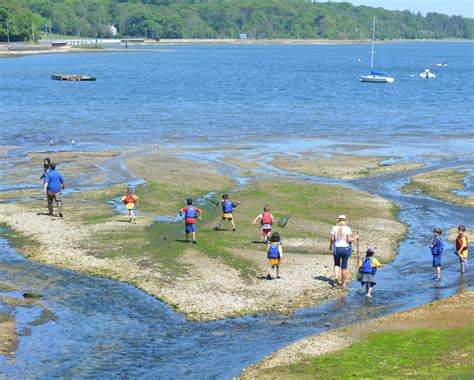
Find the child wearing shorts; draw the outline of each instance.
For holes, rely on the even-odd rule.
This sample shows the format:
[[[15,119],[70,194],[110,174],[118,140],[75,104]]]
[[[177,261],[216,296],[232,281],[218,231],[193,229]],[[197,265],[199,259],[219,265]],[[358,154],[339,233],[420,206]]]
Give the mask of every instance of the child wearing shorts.
[[[375,276],[377,268],[383,266],[377,259],[373,257],[375,254],[375,247],[369,247],[366,252],[366,257],[359,262],[359,271],[362,275],[361,284],[366,287],[366,297],[370,298],[372,297],[371,293],[374,286],[376,285]]]
[[[233,201],[229,199],[229,195],[227,194],[223,194],[222,197],[221,201],[222,211],[222,216],[218,223],[218,224],[215,228],[215,230],[220,230],[221,228],[222,221],[226,220],[230,222],[232,226],[232,231],[236,232],[236,228],[234,220],[233,209],[237,207],[240,203],[240,201]]]
[[[431,252],[433,259],[432,265],[436,272],[436,279],[439,280],[441,276],[440,277],[441,269],[441,257],[443,250],[443,241],[441,237],[442,232],[441,228],[436,228],[433,230],[434,234],[433,239],[430,246]]]
[[[268,205],[264,207],[263,212],[256,217],[253,222],[253,224],[256,224],[258,220],[260,220],[264,241],[264,243],[268,243],[270,240],[270,234],[272,229],[273,221],[273,216],[270,212],[270,209]]]
[[[196,219],[201,220],[201,210],[197,207],[193,206],[193,200],[189,198],[186,202],[187,202],[187,206],[182,208],[178,211],[181,217],[184,213],[185,221],[185,227],[186,241],[189,242],[189,235],[191,232],[193,240],[193,244],[197,244],[196,237]]]
[[[122,201],[125,205],[125,206],[128,211],[129,221],[131,222],[135,222],[135,217],[134,210],[136,206],[137,204],[138,206],[138,198],[139,197],[134,194],[134,190],[132,188],[128,188],[126,194],[122,197]]]
[[[458,235],[456,239],[456,254],[458,255],[460,262],[461,269],[461,273],[465,273],[465,267],[467,263],[468,255],[468,239],[466,235],[466,226],[461,224],[458,228]]]
[[[276,278],[279,279],[280,277],[280,267],[283,250],[282,249],[282,244],[280,240],[280,236],[276,231],[270,236],[270,241],[267,245],[267,257],[269,261],[269,267],[267,273],[267,280],[271,280],[273,279],[271,275],[273,271],[276,271]]]

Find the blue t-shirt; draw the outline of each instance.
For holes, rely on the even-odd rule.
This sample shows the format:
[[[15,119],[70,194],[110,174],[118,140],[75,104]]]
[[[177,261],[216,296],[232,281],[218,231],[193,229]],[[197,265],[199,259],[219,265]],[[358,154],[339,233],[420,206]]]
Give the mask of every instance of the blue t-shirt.
[[[61,190],[61,186],[64,182],[62,175],[58,172],[54,170],[50,170],[50,172],[46,175],[45,179],[45,183],[48,183],[47,190],[51,192],[60,192]]]

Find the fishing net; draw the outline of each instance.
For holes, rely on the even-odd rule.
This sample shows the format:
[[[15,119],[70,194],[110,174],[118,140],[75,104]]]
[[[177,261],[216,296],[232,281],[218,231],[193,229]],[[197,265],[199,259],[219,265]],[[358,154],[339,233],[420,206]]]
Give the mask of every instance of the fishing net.
[[[281,218],[280,218],[277,223],[280,228],[284,228],[288,222],[289,220],[289,216],[285,216]]]

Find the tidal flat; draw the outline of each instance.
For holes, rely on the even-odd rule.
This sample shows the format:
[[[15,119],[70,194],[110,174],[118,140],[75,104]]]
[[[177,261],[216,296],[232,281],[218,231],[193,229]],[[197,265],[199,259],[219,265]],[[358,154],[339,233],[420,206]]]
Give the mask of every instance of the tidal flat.
[[[437,170],[424,172],[411,177],[409,182],[401,188],[401,191],[407,194],[419,194],[428,196],[432,198],[459,205],[469,207],[474,207],[474,195],[459,195],[456,191],[465,190],[465,180],[468,176],[467,168],[459,168],[454,168]]]
[[[129,283],[166,302],[189,319],[210,320],[262,312],[290,313],[296,309],[319,304],[342,292],[332,281],[332,256],[328,249],[329,233],[337,215],[345,212],[352,228],[361,234],[361,251],[375,241],[380,250],[379,259],[386,263],[395,256],[397,243],[404,237],[407,228],[396,219],[397,207],[390,202],[364,192],[337,185],[315,184],[282,176],[263,178],[249,178],[244,185],[238,185],[232,177],[219,172],[215,164],[195,161],[160,152],[154,152],[126,159],[125,164],[131,175],[142,180],[135,190],[140,199],[137,224],[130,224],[120,208],[120,196],[125,192],[125,184],[117,184],[74,193],[65,197],[64,218],[46,216],[44,210],[44,201],[40,199],[0,204],[0,221],[7,224],[11,231],[10,236],[18,251],[31,259],[59,267]],[[251,223],[267,203],[276,219],[285,216],[291,217],[285,228],[273,227],[281,233],[284,249],[281,279],[270,281],[264,279],[267,263],[260,227]],[[198,222],[198,245],[187,244],[184,239],[184,222],[177,217],[177,211],[188,197],[194,198],[203,213],[202,221]],[[226,192],[243,203],[234,211],[238,231],[233,233],[225,223],[221,232],[213,230],[221,215],[219,197]],[[102,152],[95,159],[89,155],[85,161],[95,161],[110,155]],[[80,175],[80,170],[73,170],[71,175]]]
[[[324,153],[314,152],[305,152],[301,156],[291,155],[277,155],[269,163],[274,167],[288,171],[304,174],[322,177],[337,178],[348,180],[367,177],[373,175],[394,172],[399,172],[419,168],[425,166],[421,163],[414,162],[410,163],[401,162],[388,163],[388,160],[394,158],[386,156],[374,156],[347,154],[337,154],[333,155]]]

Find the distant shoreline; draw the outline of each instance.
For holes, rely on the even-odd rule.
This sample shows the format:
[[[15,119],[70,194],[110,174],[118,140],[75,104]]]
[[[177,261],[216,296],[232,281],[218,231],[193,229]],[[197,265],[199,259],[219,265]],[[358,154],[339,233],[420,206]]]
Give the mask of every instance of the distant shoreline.
[[[265,39],[251,40],[229,39],[164,39],[157,41],[153,40],[149,40],[143,43],[129,43],[129,46],[134,46],[133,50],[126,48],[124,44],[116,44],[110,43],[110,45],[116,45],[116,48],[103,47],[95,48],[71,46],[59,47],[55,47],[43,45],[27,45],[11,43],[10,46],[4,45],[0,45],[0,58],[14,57],[18,56],[42,54],[96,52],[96,53],[117,52],[170,52],[170,50],[146,49],[137,49],[136,46],[161,46],[200,45],[336,45],[369,44],[372,40],[351,40],[299,39]],[[388,40],[376,41],[377,44],[413,43],[424,42],[449,43],[473,43],[474,39],[398,39],[396,40]],[[98,46],[104,46],[103,44]]]

